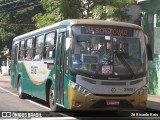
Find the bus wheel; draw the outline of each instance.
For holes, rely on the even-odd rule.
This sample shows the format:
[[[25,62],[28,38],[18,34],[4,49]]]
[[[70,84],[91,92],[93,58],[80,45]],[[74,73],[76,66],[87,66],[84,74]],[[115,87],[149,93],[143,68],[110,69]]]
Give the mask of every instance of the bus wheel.
[[[18,84],[18,94],[20,99],[24,99],[25,97],[25,93],[22,92],[22,83],[21,79],[19,79]]]
[[[51,84],[49,91],[49,97],[48,95],[49,99],[49,105],[52,111],[57,111],[57,106],[54,100],[54,89],[52,85]]]

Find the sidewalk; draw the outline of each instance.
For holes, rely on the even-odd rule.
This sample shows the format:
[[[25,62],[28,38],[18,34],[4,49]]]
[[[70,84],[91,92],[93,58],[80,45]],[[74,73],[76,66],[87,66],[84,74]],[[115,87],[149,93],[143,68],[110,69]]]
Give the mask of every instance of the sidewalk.
[[[152,110],[155,110],[160,111],[160,95],[152,95],[148,94],[148,100],[147,107]]]
[[[156,110],[160,111],[160,95],[152,95],[148,94],[148,99],[147,108],[148,108],[152,110]],[[1,78],[7,81],[10,81],[10,76],[9,75],[3,76],[5,75],[0,74],[0,80]]]
[[[1,78],[7,80],[5,81],[10,81],[11,80],[9,75],[2,75],[0,72],[0,80]]]

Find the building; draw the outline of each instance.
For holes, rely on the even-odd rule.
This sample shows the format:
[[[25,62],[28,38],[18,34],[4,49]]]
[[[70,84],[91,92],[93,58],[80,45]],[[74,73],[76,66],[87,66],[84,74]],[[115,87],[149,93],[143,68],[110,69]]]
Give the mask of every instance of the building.
[[[137,2],[141,7],[142,12],[141,15],[141,25],[143,28],[145,33],[148,37],[148,40],[151,45],[152,49],[153,57],[153,61],[150,61],[149,64],[149,93],[152,94],[160,95],[160,0],[137,0]]]
[[[141,17],[140,19],[141,15],[140,17],[142,11],[141,10],[140,6],[135,3],[135,4],[130,5],[126,7],[127,13],[127,14],[131,16],[131,19],[126,22],[133,23],[139,25],[141,24]]]

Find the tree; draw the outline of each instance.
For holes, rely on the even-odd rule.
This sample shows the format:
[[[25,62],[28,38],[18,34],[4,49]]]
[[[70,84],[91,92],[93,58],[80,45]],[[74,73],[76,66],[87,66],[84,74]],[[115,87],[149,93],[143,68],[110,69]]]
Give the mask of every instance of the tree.
[[[43,9],[44,8],[46,13],[44,14],[40,13],[34,16],[33,19],[36,23],[36,26],[40,28],[41,27],[52,24],[52,23],[60,21],[66,19],[74,19],[74,18],[78,19],[78,18],[82,19],[86,19],[90,18],[95,19],[104,19],[113,18],[122,21],[128,20],[130,17],[131,16],[127,15],[126,6],[127,6],[135,2],[134,0],[41,0],[41,4],[43,5]]]
[[[12,2],[14,1],[7,1],[7,3],[6,4],[6,0],[1,0],[0,3],[1,4],[0,9],[0,15],[1,19],[0,22],[0,51],[2,51],[5,45],[6,46],[10,49],[11,52],[11,46],[13,38],[18,35],[23,34],[32,30],[36,29],[35,24],[32,20],[32,18],[33,16],[41,11],[43,14],[43,9],[41,5],[42,4],[38,4],[38,0],[34,0],[34,2],[31,0],[21,0]]]
[[[127,10],[126,8],[130,5],[136,2],[134,1],[136,0],[106,0],[108,1],[104,0],[94,0],[94,3],[97,4],[94,8],[93,11],[94,14],[101,19],[106,19],[110,18],[108,19],[112,18],[116,20],[123,21],[129,20],[130,18],[131,17],[127,14]]]

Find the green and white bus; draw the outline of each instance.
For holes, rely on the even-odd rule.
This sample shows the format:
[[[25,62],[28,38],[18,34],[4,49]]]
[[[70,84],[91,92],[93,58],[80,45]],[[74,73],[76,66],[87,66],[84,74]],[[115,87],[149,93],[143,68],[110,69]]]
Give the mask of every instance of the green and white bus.
[[[15,37],[13,40],[11,58],[11,86],[18,89],[19,97],[22,99],[29,95],[39,98],[49,103],[51,110],[56,111],[59,105],[60,106],[66,109],[75,110],[101,110],[133,109],[131,108],[141,109],[145,108],[147,101],[148,79],[148,69],[147,62],[150,57],[151,52],[143,31],[141,27],[133,24],[112,21],[98,20],[74,19],[65,20],[49,26]]]

